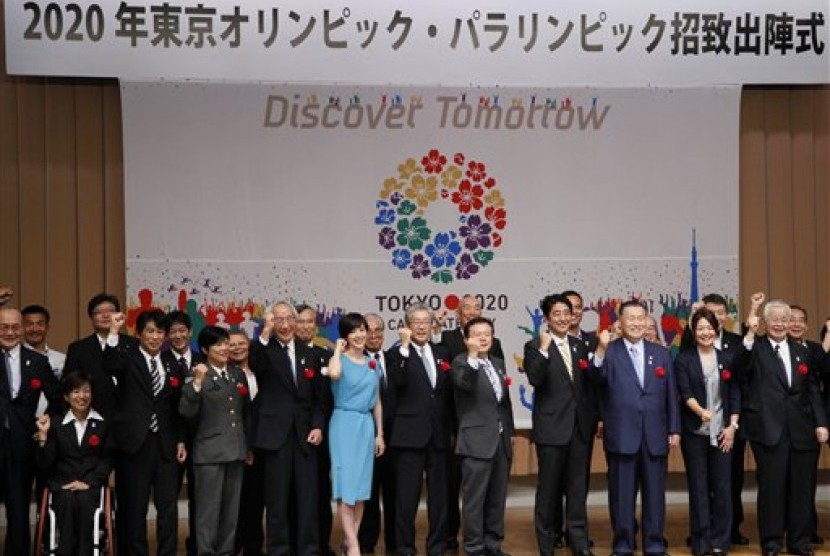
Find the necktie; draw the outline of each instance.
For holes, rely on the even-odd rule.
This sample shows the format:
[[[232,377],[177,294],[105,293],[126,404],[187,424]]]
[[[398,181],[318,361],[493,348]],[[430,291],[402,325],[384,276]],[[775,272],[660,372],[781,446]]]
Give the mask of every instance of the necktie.
[[[10,352],[7,350],[3,350],[3,362],[5,371],[4,375],[6,379],[6,383],[8,388],[9,398],[11,398],[13,393],[13,380],[11,364],[10,359]]]
[[[286,354],[289,360],[291,373],[293,379],[295,384],[297,383],[297,376],[296,369],[295,356],[294,352],[292,348],[292,344],[285,344],[285,350]]]
[[[558,341],[557,346],[567,369],[569,376],[573,379],[572,361],[567,341]]]
[[[155,357],[150,358],[150,370],[153,395],[154,398],[158,396],[162,389],[162,383],[157,361]],[[159,424],[157,415],[155,412],[151,415],[150,424],[150,430],[155,433],[159,431]]]
[[[641,358],[639,354],[639,349],[635,346],[630,346],[630,354],[638,379],[640,386],[643,387],[644,385],[644,372]]]
[[[416,346],[416,350],[418,354],[422,360],[430,381],[431,386],[434,388],[436,384],[436,378],[435,369],[430,357],[426,357],[426,352],[423,346]]]
[[[787,379],[788,386],[791,386],[791,377],[787,370],[787,366],[786,365],[783,357],[780,350],[780,344],[776,344],[774,348],[775,353],[777,357],[779,363]]]
[[[493,389],[496,396],[497,401],[501,402],[502,394],[502,390],[500,381],[498,376],[492,364],[489,360],[482,360],[481,365],[485,371]]]
[[[190,374],[190,369],[186,359],[184,356],[180,356],[178,360],[178,363],[181,370],[183,376],[189,376]]]
[[[375,353],[373,357],[376,362],[379,375],[382,387],[385,389],[387,385],[386,382],[386,377],[385,372],[381,358],[379,353]]]

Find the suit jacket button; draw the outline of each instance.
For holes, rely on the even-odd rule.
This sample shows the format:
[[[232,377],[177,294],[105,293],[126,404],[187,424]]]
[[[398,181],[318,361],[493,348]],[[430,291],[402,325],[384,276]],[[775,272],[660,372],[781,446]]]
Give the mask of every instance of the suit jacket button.
[[[232,425],[230,426],[235,427],[236,425],[236,423],[234,422],[230,424]]]
[[[232,415],[236,412],[232,409],[230,411],[231,416]]]

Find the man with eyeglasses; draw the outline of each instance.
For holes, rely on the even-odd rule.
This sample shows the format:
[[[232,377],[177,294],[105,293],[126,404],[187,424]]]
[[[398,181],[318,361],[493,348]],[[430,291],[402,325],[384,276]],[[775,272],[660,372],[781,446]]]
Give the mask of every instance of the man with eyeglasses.
[[[751,297],[752,305],[747,322],[748,330],[743,342],[745,349],[736,365],[744,385],[741,422],[757,463],[758,491],[757,509],[760,544],[763,556],[778,556],[786,535],[788,554],[812,556],[813,552],[810,543],[810,512],[818,453],[821,444],[826,442],[828,437],[827,418],[819,392],[817,379],[808,350],[788,337],[792,312],[788,304],[779,300],[769,301],[762,310],[767,333],[756,337],[760,319],[756,313],[766,298],[762,292]]]
[[[92,384],[94,408],[101,414],[104,419],[110,419],[114,412],[116,403],[115,386],[112,377],[104,371],[103,354],[110,330],[111,318],[113,314],[120,312],[121,307],[118,298],[114,295],[107,293],[99,293],[92,297],[88,303],[87,311],[93,330],[91,335],[71,343],[68,348],[64,368],[64,375],[81,370],[89,375]],[[135,343],[135,339],[122,333],[119,340],[125,346]]]
[[[444,551],[447,519],[447,468],[449,460],[453,415],[453,388],[449,355],[445,348],[430,341],[434,317],[432,312],[425,304],[413,304],[406,310],[405,325],[399,329],[400,346],[387,352],[389,380],[394,388],[395,408],[390,444],[396,451],[396,543],[399,556],[411,556],[417,553],[415,523],[424,473],[427,479],[427,505],[429,528],[426,551],[428,556],[442,556]]]
[[[41,393],[45,395],[49,405],[49,412],[56,415],[59,410],[61,401],[61,387],[53,373],[45,356],[21,345],[23,330],[21,313],[16,309],[4,306],[0,311],[0,350],[3,371],[0,377],[0,499],[5,503],[6,529],[4,552],[7,556],[30,554],[30,536],[29,509],[34,478],[33,436],[36,431],[36,412]]]

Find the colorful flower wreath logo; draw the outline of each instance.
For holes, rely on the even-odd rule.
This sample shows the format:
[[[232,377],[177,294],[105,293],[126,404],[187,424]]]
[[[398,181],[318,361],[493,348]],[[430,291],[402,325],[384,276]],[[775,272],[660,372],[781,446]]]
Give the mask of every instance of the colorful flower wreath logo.
[[[378,211],[374,221],[379,227],[379,245],[391,253],[391,264],[401,270],[408,271],[415,280],[427,277],[438,283],[450,283],[456,280],[468,280],[493,260],[495,250],[502,245],[506,219],[503,196],[496,186],[496,179],[489,175],[483,162],[468,160],[463,153],[456,153],[450,160],[437,149],[431,149],[419,162],[411,157],[398,166],[397,175],[385,179],[376,207]],[[440,199],[450,201],[458,212],[459,228],[452,230],[435,231],[430,227],[424,215],[426,209]]]

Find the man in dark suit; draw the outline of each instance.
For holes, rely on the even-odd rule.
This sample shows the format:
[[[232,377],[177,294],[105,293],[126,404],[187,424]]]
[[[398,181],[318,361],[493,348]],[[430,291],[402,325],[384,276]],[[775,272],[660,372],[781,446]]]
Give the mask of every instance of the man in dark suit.
[[[383,525],[385,552],[390,555],[396,552],[395,529],[395,483],[394,450],[387,450],[375,460],[373,475],[371,497],[365,504],[363,517],[358,534],[361,553],[370,554],[375,552],[375,547],[380,535],[381,522],[380,499],[383,498]],[[384,443],[388,446],[390,442],[394,419],[394,388],[390,387],[387,370],[388,366],[386,357],[383,351],[385,325],[383,320],[379,315],[371,313],[365,315],[368,326],[366,344],[367,355],[376,361],[380,379],[380,395],[384,421],[383,425]]]
[[[330,421],[333,410],[333,398],[331,393],[330,380],[327,375],[327,369],[329,361],[333,354],[330,350],[313,342],[317,332],[317,309],[306,304],[300,304],[295,307],[297,314],[297,325],[295,333],[295,340],[309,348],[322,374],[325,414],[325,424]],[[334,552],[330,546],[333,517],[331,502],[332,493],[331,472],[331,462],[327,441],[317,446],[318,458],[318,511],[320,552],[321,556],[334,556]]]
[[[427,477],[427,504],[429,527],[427,539],[427,556],[441,556],[444,550],[447,518],[447,471],[453,415],[452,382],[450,375],[451,366],[446,349],[429,341],[434,318],[431,310],[423,304],[415,304],[406,309],[405,326],[399,329],[400,346],[386,353],[388,376],[395,389],[395,414],[390,444],[396,451],[396,539],[398,553],[402,556],[410,556],[417,553],[415,545],[415,522],[424,473]]]
[[[588,350],[584,342],[568,334],[572,318],[570,299],[562,294],[547,295],[539,304],[548,326],[537,338],[527,343],[524,350],[524,369],[530,383],[534,388],[533,431],[538,459],[539,476],[535,504],[535,527],[540,556],[548,556],[554,552],[557,534],[560,530],[555,522],[555,515],[564,494],[566,501],[565,518],[571,550],[576,556],[590,556],[587,523],[587,493],[590,450],[598,417],[596,395],[593,385],[585,375],[589,362]]]
[[[465,337],[462,330],[468,321],[482,316],[482,308],[481,301],[475,295],[467,294],[462,297],[456,310],[456,328],[449,330],[442,330],[440,342],[449,352],[449,361],[453,361],[458,354],[466,353]],[[451,462],[448,471],[448,508],[447,531],[445,551],[456,554],[458,550],[458,533],[461,523],[460,518],[459,497],[461,485],[461,457],[455,453],[450,453]],[[493,337],[492,355],[504,361],[505,358],[499,338]],[[457,428],[455,424],[452,424],[453,431]],[[439,315],[439,321],[443,320]]]
[[[317,362],[308,347],[294,340],[297,313],[291,304],[281,301],[264,315],[264,324],[260,337],[251,342],[249,358],[250,365],[257,378],[258,394],[254,400],[250,434],[251,445],[258,450],[264,460],[267,518],[266,530],[269,556],[284,556],[295,553],[299,556],[315,556],[319,553],[318,493],[318,459],[317,448],[323,440],[323,431],[325,427],[324,385]],[[296,552],[291,550],[290,517],[296,515]]]
[[[161,353],[162,364],[166,367],[178,366],[185,383],[191,382],[193,378],[193,368],[197,365],[206,361],[204,355],[192,349],[191,345],[192,335],[192,320],[185,312],[177,310],[168,313],[167,318],[170,327],[167,334],[168,348]],[[196,556],[196,523],[195,492],[194,488],[195,482],[193,463],[193,458],[189,457],[185,462],[185,466],[179,467],[179,492],[185,476],[187,477],[188,518],[188,535],[185,542],[187,556]],[[194,428],[191,423],[185,422],[185,447],[189,455],[193,453],[192,447]]]
[[[759,321],[756,309],[765,301],[763,292],[752,295],[752,313],[747,320],[749,330],[744,339],[745,352],[737,364],[744,386],[741,422],[757,463],[759,539],[764,556],[778,556],[786,532],[788,554],[813,555],[810,543],[811,507],[818,449],[828,438],[827,417],[819,394],[817,373],[811,369],[812,360],[809,351],[800,344],[788,338],[791,310],[785,302],[777,300],[767,302],[763,312],[767,334],[756,337]]]
[[[115,387],[112,377],[104,371],[103,354],[110,328],[111,316],[121,310],[118,298],[112,294],[100,293],[91,298],[88,303],[87,312],[93,328],[93,334],[71,343],[68,348],[64,369],[64,374],[80,370],[88,374],[92,381],[94,407],[102,416],[106,420],[110,420],[116,408]],[[122,334],[120,343],[126,345],[135,341],[134,339]]]
[[[719,335],[715,340],[715,348],[722,352],[723,364],[729,369],[742,350],[742,338],[739,334],[726,330],[725,326],[729,313],[728,302],[721,294],[711,293],[706,295],[692,306],[688,321],[689,323],[697,310],[704,307],[714,313],[718,322],[720,331]],[[749,544],[749,539],[742,534],[740,527],[744,520],[742,496],[745,472],[744,465],[746,446],[746,437],[740,428],[735,435],[732,452],[731,465],[732,530],[731,535],[731,544],[735,545],[744,546]],[[687,322],[681,340],[680,350],[696,350],[695,339]]]
[[[34,476],[33,437],[36,430],[36,412],[41,393],[45,395],[49,403],[48,412],[55,414],[61,409],[61,388],[50,367],[46,357],[21,345],[23,331],[21,314],[16,308],[2,307],[0,311],[0,354],[2,358],[2,375],[0,379],[0,500],[4,501],[7,522],[4,555],[9,556],[25,555],[30,553],[30,526],[29,513]]]
[[[146,520],[151,491],[157,515],[157,556],[175,556],[177,551],[179,464],[183,464],[187,454],[184,442],[184,425],[177,409],[184,378],[178,365],[165,366],[159,355],[168,330],[166,315],[157,308],[140,313],[135,324],[139,344],[122,342],[120,333],[127,320],[123,313],[113,313],[104,353],[104,369],[116,379],[117,408],[111,422],[122,458],[116,471],[116,490],[119,507],[118,527],[123,528],[127,556],[149,556]]]
[[[509,556],[501,550],[504,537],[504,519],[514,431],[512,408],[503,360],[488,353],[493,346],[493,322],[483,317],[475,317],[464,324],[467,353],[458,355],[453,361],[452,370],[456,408],[459,425],[455,451],[462,459],[463,536],[464,551],[469,556]]]
[[[669,448],[679,444],[680,420],[676,386],[670,355],[666,348],[644,340],[647,312],[640,302],[633,300],[622,303],[619,310],[623,338],[610,342],[610,333],[604,330],[599,335],[599,344],[589,371],[591,378],[600,386],[599,395],[604,412],[605,424],[603,439],[608,462],[608,482],[614,555],[627,556],[633,553],[635,542],[635,509],[637,492],[641,485],[643,549],[646,556],[665,555],[664,535],[665,515],[665,484]]]

